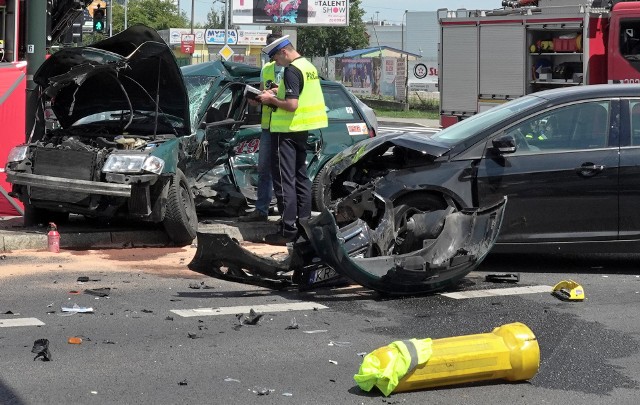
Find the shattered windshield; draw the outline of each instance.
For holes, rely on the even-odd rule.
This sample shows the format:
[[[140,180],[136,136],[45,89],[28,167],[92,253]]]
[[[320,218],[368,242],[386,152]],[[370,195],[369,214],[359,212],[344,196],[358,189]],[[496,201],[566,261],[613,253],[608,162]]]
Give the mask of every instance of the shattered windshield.
[[[431,139],[438,142],[448,145],[452,145],[460,143],[475,136],[481,132],[524,110],[543,103],[547,100],[532,96],[525,96],[506,103],[465,119],[435,134]]]
[[[89,115],[80,119],[72,125],[77,126],[96,123],[106,124],[115,123],[122,123],[122,125],[132,125],[137,129],[144,127],[148,129],[155,129],[157,115],[158,131],[167,131],[174,132],[173,127],[183,127],[183,120],[179,117],[162,113],[157,113],[154,111],[147,111],[133,110],[133,117],[131,110],[113,110]],[[143,131],[152,134],[153,130]]]
[[[192,128],[196,128],[199,122],[198,118],[201,114],[200,110],[203,108],[203,103],[207,101],[206,98],[217,79],[217,77],[205,76],[184,76],[184,79],[189,99],[189,105],[191,125]]]

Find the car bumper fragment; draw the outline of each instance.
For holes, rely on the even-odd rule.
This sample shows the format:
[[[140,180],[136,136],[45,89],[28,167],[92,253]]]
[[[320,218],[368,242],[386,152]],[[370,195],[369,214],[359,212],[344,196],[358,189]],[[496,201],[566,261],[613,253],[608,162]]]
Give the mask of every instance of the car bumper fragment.
[[[494,244],[498,236],[502,221],[506,202],[506,198],[495,206],[455,212],[443,211],[444,226],[437,238],[425,240],[423,248],[410,253],[399,255],[386,255],[374,257],[351,257],[345,247],[345,234],[337,227],[334,216],[326,209],[319,216],[303,224],[311,243],[317,254],[324,263],[338,272],[365,287],[387,294],[396,295],[434,292],[450,286],[475,269],[481,262]],[[369,228],[365,222],[358,220],[359,238],[374,243],[381,227],[374,231]],[[348,238],[355,238],[352,231]]]
[[[72,179],[17,172],[11,171],[7,171],[7,181],[14,184],[24,185],[56,190],[64,190],[70,192],[77,192],[122,197],[131,197],[131,185],[107,183],[84,180]]]

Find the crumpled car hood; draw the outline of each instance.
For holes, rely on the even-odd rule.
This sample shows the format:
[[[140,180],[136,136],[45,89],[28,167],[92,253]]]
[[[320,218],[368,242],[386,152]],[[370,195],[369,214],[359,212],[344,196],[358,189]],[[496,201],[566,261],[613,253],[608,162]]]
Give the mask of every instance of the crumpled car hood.
[[[389,144],[414,150],[432,158],[437,158],[444,155],[452,149],[449,145],[442,144],[434,141],[426,136],[413,133],[393,133],[395,134],[384,135],[364,140],[344,150],[336,155],[329,163],[332,168],[330,172],[331,177],[334,178],[341,173],[347,168],[358,162],[362,158],[378,150],[388,150]]]
[[[62,128],[68,128],[81,118],[107,111],[132,110],[151,112],[156,111],[175,117],[173,126],[179,135],[190,134],[189,101],[181,72],[171,51],[155,30],[142,25],[135,25],[110,38],[95,43],[90,46],[65,48],[52,55],[43,63],[34,76],[34,81],[43,88],[46,95],[52,99],[52,108]]]

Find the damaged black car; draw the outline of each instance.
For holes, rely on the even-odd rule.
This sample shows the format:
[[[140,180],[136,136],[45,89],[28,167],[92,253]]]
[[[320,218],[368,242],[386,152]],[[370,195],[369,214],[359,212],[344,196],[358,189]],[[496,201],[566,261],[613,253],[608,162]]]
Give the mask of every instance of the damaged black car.
[[[492,252],[629,252],[640,242],[640,218],[637,214],[640,160],[640,86],[593,85],[539,92],[520,98],[471,117],[430,137],[408,134],[387,136],[365,141],[337,155],[330,163],[332,170],[322,179],[325,203],[333,207],[338,225],[356,221],[376,222],[388,213],[385,204],[391,203],[399,235],[395,238],[405,244],[422,239],[424,230],[411,225],[415,216],[436,210],[491,206],[508,197],[500,233]]]

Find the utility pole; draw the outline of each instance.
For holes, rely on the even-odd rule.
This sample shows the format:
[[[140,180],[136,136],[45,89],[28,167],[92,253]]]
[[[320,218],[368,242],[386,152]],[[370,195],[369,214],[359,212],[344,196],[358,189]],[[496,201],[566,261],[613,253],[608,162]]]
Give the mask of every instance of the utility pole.
[[[125,0],[124,3],[124,29],[126,30],[128,26],[128,0]],[[178,10],[180,10],[179,7],[179,1],[178,4]]]
[[[109,37],[112,37],[113,35],[112,13],[113,7],[113,0],[108,0],[108,5],[107,3],[108,9],[108,14],[109,28],[108,33],[109,31]]]
[[[27,11],[26,54],[27,67],[26,86],[26,129],[25,140],[28,140],[33,131],[37,131],[41,128],[33,128],[35,124],[42,127],[42,122],[36,119],[38,101],[37,86],[33,79],[34,74],[45,60],[46,48],[46,38],[48,34],[46,31],[47,23],[47,1],[34,1],[29,3],[29,7],[26,7]]]
[[[225,0],[224,2],[225,6],[225,19],[224,17],[225,25],[225,37],[224,35],[225,46],[228,45],[228,30],[229,26],[228,22],[229,16],[229,5],[228,7],[229,0]]]

